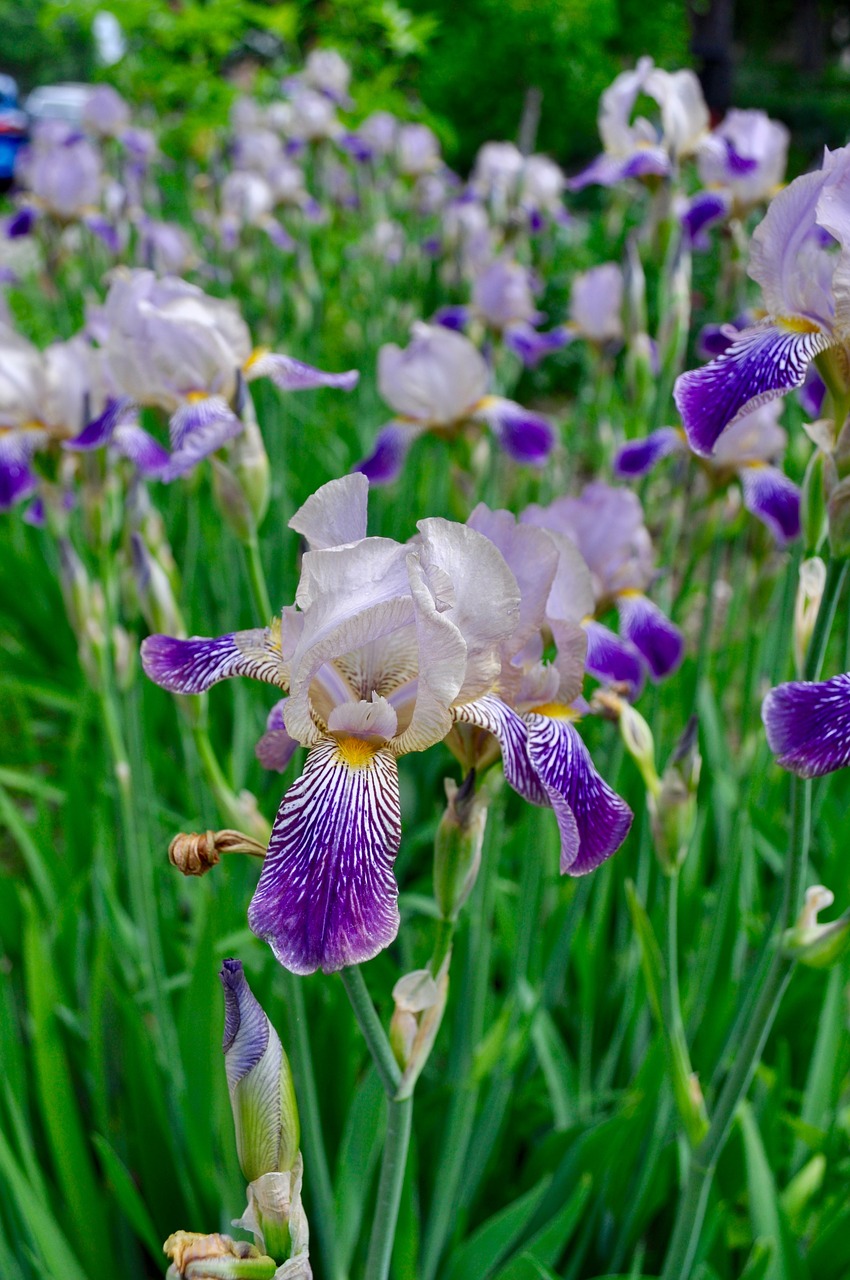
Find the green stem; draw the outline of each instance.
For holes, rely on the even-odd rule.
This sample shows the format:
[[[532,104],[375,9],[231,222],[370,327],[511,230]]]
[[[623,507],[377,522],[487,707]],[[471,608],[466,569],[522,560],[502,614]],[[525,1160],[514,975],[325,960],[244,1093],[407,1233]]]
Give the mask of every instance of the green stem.
[[[251,592],[256,612],[263,626],[267,626],[274,616],[264,572],[258,540],[254,537],[243,543],[245,552]]]
[[[401,1083],[401,1072],[381,1023],[359,967],[354,964],[339,972],[359,1027],[368,1047],[388,1098],[391,1103]]]
[[[441,918],[438,922],[432,955],[428,966],[432,976],[436,979],[445,960],[451,949],[457,922]]]
[[[388,1101],[387,1128],[376,1205],[365,1274],[368,1280],[388,1280],[399,1209],[405,1174],[412,1123],[413,1101],[411,1097],[400,1101]]]
[[[692,1158],[661,1280],[688,1280],[696,1253],[716,1164],[731,1130],[735,1114],[750,1085],[793,970],[793,962],[783,955],[778,944],[747,1022],[742,1025],[742,1039],[717,1099],[708,1133]],[[776,935],[777,943],[785,930],[791,927],[798,913],[806,872],[811,831],[811,781],[792,777],[790,839],[784,874],[782,902]],[[847,562],[834,560],[829,564],[825,589],[805,663],[805,679],[816,680],[820,675],[839,598],[848,568]]]

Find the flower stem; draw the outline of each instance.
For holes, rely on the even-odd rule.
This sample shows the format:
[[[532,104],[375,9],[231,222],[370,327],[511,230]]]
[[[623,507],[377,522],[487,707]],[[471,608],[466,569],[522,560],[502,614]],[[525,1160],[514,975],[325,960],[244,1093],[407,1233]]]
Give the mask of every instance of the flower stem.
[[[401,1082],[401,1072],[372,1001],[359,966],[353,965],[340,971],[340,975],[357,1021],[368,1047],[392,1108],[392,1102]]]
[[[388,1280],[399,1209],[404,1180],[412,1123],[413,1097],[397,1101],[388,1100],[387,1128],[375,1211],[365,1274],[369,1280]]]
[[[716,1164],[731,1130],[737,1108],[747,1093],[793,970],[793,962],[783,955],[777,946],[747,1022],[741,1026],[741,1040],[715,1104],[708,1133],[692,1157],[662,1275],[662,1280],[687,1280],[693,1266]],[[811,781],[791,777],[791,814],[789,847],[785,867],[782,902],[776,935],[777,943],[783,932],[791,927],[798,912],[806,872],[811,831]],[[805,664],[805,679],[816,680],[820,675],[840,594],[847,572],[847,561],[834,560],[829,563],[825,588]]]
[[[245,552],[251,592],[255,610],[262,625],[266,627],[274,616],[262,562],[258,540],[256,536],[243,542]]]

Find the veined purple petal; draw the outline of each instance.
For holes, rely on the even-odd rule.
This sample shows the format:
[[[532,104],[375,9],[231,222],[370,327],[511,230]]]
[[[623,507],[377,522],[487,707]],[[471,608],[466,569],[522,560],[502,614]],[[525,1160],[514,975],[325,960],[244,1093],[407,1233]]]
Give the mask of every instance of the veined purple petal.
[[[806,379],[798,391],[798,396],[804,412],[813,420],[817,419],[821,415],[826,394],[826,387],[815,366],[810,366],[807,372]]]
[[[641,593],[629,591],[617,597],[617,607],[623,634],[637,649],[646,661],[653,679],[657,681],[671,674],[681,662],[685,650],[682,634],[657,606]]]
[[[629,699],[634,699],[641,693],[645,682],[646,668],[640,653],[630,641],[624,640],[602,624],[595,621],[583,624],[588,643],[585,665],[587,672],[603,683],[627,686]]]
[[[842,674],[823,682],[789,682],[772,689],[767,695],[762,706],[762,717],[770,748],[782,767],[803,777],[818,777],[850,765],[850,674]]]
[[[31,467],[32,449],[20,435],[11,432],[6,434],[0,434],[0,511],[7,511],[14,505],[31,494],[37,486],[37,478]]]
[[[256,1066],[265,1052],[269,1041],[270,1023],[262,1008],[251,991],[240,961],[228,958],[224,960],[219,976],[224,990],[225,1016],[223,1047],[228,1085],[232,1090]]]
[[[544,465],[554,447],[555,435],[552,425],[543,417],[525,409],[514,402],[501,397],[486,396],[475,416],[487,421],[502,448],[516,461],[527,465],[540,466]]]
[[[245,364],[244,375],[247,381],[268,377],[280,388],[287,391],[311,390],[324,387],[350,390],[357,385],[360,375],[358,371],[352,370],[340,373],[328,373],[288,356],[271,352],[258,352]]]
[[[746,466],[738,472],[742,486],[745,507],[769,528],[780,545],[784,545],[800,535],[800,490],[780,469],[769,465]]]
[[[65,442],[64,447],[72,451],[87,451],[101,447],[110,443],[117,425],[129,415],[134,417],[136,412],[133,402],[127,397],[109,399],[101,414],[90,422],[86,426],[77,436]]]
[[[266,723],[266,731],[256,744],[255,755],[264,768],[282,773],[286,770],[299,743],[286,732],[283,714],[285,699],[281,699],[270,711]]]
[[[825,333],[788,331],[770,323],[743,331],[727,350],[709,365],[682,375],[677,379],[673,395],[691,446],[698,454],[709,455],[724,428],[764,403],[802,385],[808,367],[817,355],[833,344],[833,339]]]
[[[505,777],[511,787],[527,800],[534,804],[544,806],[549,804],[548,797],[529,759],[527,747],[527,729],[523,719],[496,696],[489,694],[472,702],[452,709],[456,722],[473,725],[487,731],[498,740],[501,750]]]
[[[141,645],[142,665],[148,677],[156,683],[174,693],[189,694],[202,693],[220,680],[243,675],[285,687],[287,680],[280,653],[279,631],[277,627],[236,632],[212,638],[198,637],[180,639],[163,635],[153,635],[146,638]]]
[[[183,404],[172,417],[169,424],[173,451],[168,468],[161,478],[168,482],[185,474],[201,461],[215,452],[243,430],[243,423],[221,396],[210,396]]]
[[[519,356],[527,367],[535,367],[545,356],[563,348],[571,342],[575,336],[566,326],[560,326],[547,332],[540,332],[528,323],[519,323],[509,327],[504,334],[505,345]]]
[[[438,309],[433,316],[433,323],[438,324],[447,329],[458,332],[464,331],[469,323],[470,313],[469,307],[464,305],[447,305]]]
[[[392,868],[401,838],[397,761],[386,749],[358,756],[331,739],[311,749],[301,778],[286,792],[276,819],[258,887],[249,908],[249,923],[254,933],[268,942],[280,962],[293,973],[330,972],[371,959],[392,942],[398,932],[397,887]]]
[[[414,425],[391,421],[378,432],[372,453],[353,467],[354,471],[366,475],[371,484],[378,485],[392,483],[401,473],[409,448],[422,429]]]
[[[121,248],[121,241],[117,227],[105,217],[99,214],[94,214],[83,217],[84,225],[102,242],[113,255],[117,255]]]
[[[112,444],[122,455],[130,460],[141,475],[151,478],[162,478],[170,468],[171,458],[167,451],[147,432],[135,420],[119,422],[115,429]]]
[[[556,812],[562,836],[561,870],[563,874],[582,875],[595,869],[618,849],[627,835],[633,816],[628,806],[604,781],[596,771],[589,753],[575,727],[569,720],[531,713],[526,717],[529,756]],[[569,815],[573,818],[577,839],[573,839]]]
[[[672,427],[661,427],[644,439],[631,441],[622,446],[615,456],[613,467],[615,476],[619,479],[637,478],[646,475],[660,459],[672,453],[684,449],[684,440],[680,431]]]
[[[612,186],[629,178],[638,178],[651,175],[666,176],[671,172],[670,160],[663,148],[656,146],[642,148],[625,157],[603,153],[581,172],[566,183],[570,191],[579,191],[590,185]]]

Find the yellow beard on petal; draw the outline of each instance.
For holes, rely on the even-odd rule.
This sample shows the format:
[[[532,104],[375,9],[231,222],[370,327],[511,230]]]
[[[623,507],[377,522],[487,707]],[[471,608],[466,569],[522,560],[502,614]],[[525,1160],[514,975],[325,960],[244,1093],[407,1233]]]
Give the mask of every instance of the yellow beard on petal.
[[[823,332],[821,326],[811,320],[801,317],[792,316],[788,317],[784,316],[780,316],[777,320],[777,325],[784,330],[796,333],[805,334],[809,333],[814,334]]]
[[[353,768],[364,768],[369,767],[376,752],[380,749],[377,744],[352,736],[347,736],[338,739],[337,743],[339,755],[344,763]]]
[[[572,709],[564,704],[549,702],[532,707],[530,713],[557,719],[570,720],[578,718],[577,713]]]

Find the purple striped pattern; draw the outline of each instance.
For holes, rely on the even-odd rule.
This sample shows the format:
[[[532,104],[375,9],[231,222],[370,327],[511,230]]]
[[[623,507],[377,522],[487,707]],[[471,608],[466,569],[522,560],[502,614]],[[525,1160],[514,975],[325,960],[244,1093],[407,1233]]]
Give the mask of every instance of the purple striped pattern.
[[[782,767],[804,778],[819,777],[850,765],[850,674],[842,674],[823,682],[789,682],[772,689],[767,695],[762,706],[762,717],[770,748]]]
[[[529,758],[527,746],[527,730],[524,720],[497,697],[489,694],[473,702],[454,708],[453,715],[457,722],[473,725],[489,732],[497,739],[501,748],[505,777],[510,786],[527,800],[536,805],[548,806],[549,800],[546,792],[539,780]]]
[[[190,694],[202,693],[221,680],[235,676],[247,676],[284,687],[285,675],[276,632],[271,628],[236,632],[213,638],[199,637],[180,639],[162,635],[153,635],[142,641],[141,652],[143,669],[151,680],[173,693]]]

